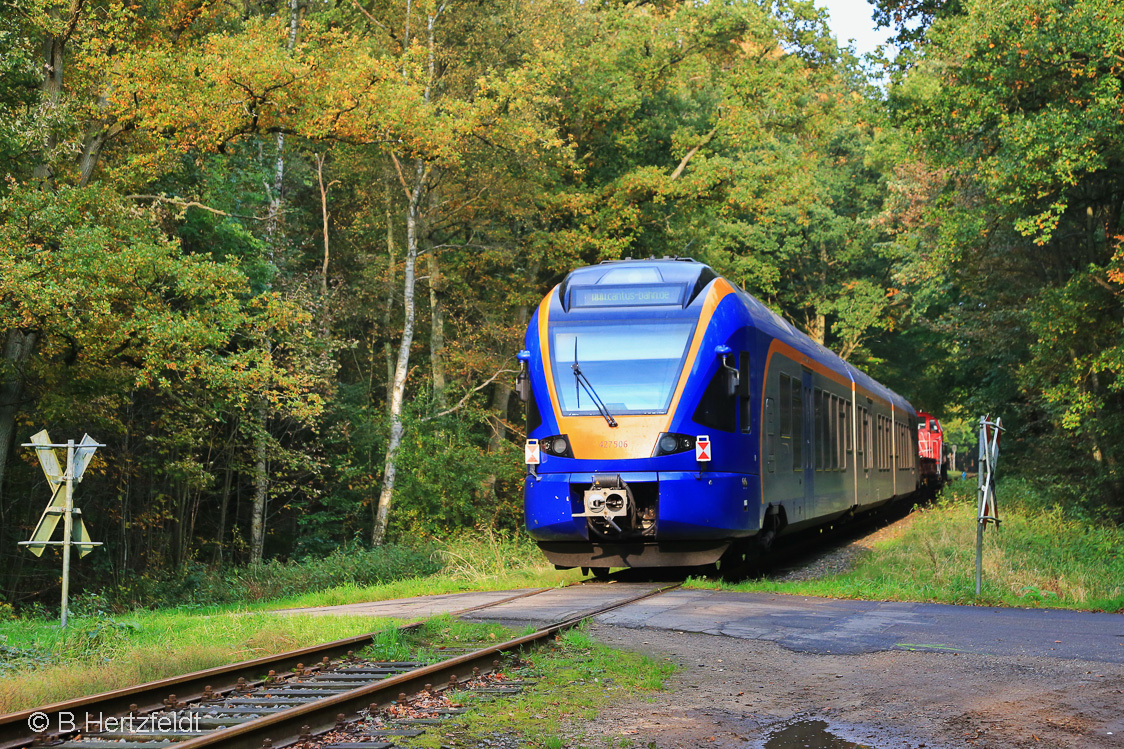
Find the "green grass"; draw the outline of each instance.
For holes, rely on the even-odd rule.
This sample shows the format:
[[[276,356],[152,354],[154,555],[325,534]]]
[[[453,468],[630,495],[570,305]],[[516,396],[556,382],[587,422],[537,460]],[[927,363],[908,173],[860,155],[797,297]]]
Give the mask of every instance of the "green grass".
[[[475,745],[495,735],[519,736],[521,746],[551,749],[572,746],[604,745],[604,738],[584,735],[582,723],[596,717],[601,707],[636,695],[659,691],[676,667],[668,661],[654,661],[639,654],[617,651],[596,643],[580,628],[567,631],[552,644],[524,655],[524,666],[509,666],[506,672],[511,678],[538,682],[515,696],[491,700],[468,693],[459,693],[456,699],[475,708],[469,716],[427,729],[423,736],[402,741],[404,746],[432,749],[448,745]]]
[[[559,571],[546,561],[537,547],[526,541],[502,539],[487,533],[481,536],[461,539],[439,546],[434,553],[441,564],[442,572],[422,577],[410,577],[383,584],[365,586],[348,584],[277,599],[254,607],[275,609],[334,605],[463,592],[558,586],[583,579],[578,570]]]
[[[433,554],[441,572],[424,576],[408,576],[375,585],[345,584],[273,600],[259,600],[257,591],[241,602],[206,606],[197,603],[155,611],[137,610],[111,616],[98,609],[96,597],[89,597],[64,632],[53,618],[0,616],[0,713],[96,693],[387,628],[391,623],[363,616],[306,616],[273,613],[275,609],[386,600],[421,595],[529,587],[553,587],[581,577],[575,571],[557,572],[528,543],[486,536],[440,545]],[[275,579],[259,568],[243,574],[262,583],[245,588],[252,591],[276,588],[278,582],[299,575],[300,563],[288,567],[265,565],[280,571]],[[402,556],[394,551],[387,556],[395,561]],[[312,563],[323,570],[323,560]]]
[[[730,585],[708,580],[690,579],[688,587],[759,591],[842,598],[935,602],[999,606],[1066,608],[1124,612],[1124,528],[1091,522],[1064,504],[1052,502],[1050,493],[1020,479],[1002,481],[997,490],[1002,527],[997,533],[992,525],[985,530],[982,595],[975,596],[975,482],[955,482],[934,505],[918,510],[906,530],[877,544],[847,572],[819,580],[789,583],[753,581]]]
[[[380,592],[385,598],[520,586],[553,585],[578,576],[556,573],[527,536],[502,536],[489,531],[472,531],[445,542],[433,541],[423,545],[388,545],[371,548],[340,549],[324,556],[282,562],[277,560],[245,567],[212,568],[193,561],[176,570],[158,570],[126,575],[118,585],[80,593],[72,597],[71,610],[78,614],[121,613],[143,608],[202,607],[238,603],[259,609],[272,608],[281,603],[292,605],[325,605],[363,601]],[[12,617],[10,606],[0,602],[0,620]],[[41,606],[33,611],[46,612]]]
[[[342,617],[287,616],[264,613],[232,612],[199,613],[173,611],[139,612],[114,619],[102,616],[73,618],[65,631],[55,623],[22,621],[0,623],[0,643],[24,656],[1,661],[13,667],[0,672],[0,714],[282,652],[382,629],[379,641],[391,654],[400,652],[400,637],[390,622],[360,616]]]

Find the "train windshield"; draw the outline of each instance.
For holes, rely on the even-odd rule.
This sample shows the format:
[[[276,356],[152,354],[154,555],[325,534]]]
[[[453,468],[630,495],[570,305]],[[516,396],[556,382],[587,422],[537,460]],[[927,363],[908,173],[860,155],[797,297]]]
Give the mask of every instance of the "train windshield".
[[[630,321],[611,323],[581,324],[556,324],[551,327],[550,343],[553,374],[562,412],[567,416],[599,413],[594,400],[578,381],[572,365],[577,362],[582,373],[611,414],[661,414],[667,411],[686,356],[688,345],[695,326],[695,321]]]

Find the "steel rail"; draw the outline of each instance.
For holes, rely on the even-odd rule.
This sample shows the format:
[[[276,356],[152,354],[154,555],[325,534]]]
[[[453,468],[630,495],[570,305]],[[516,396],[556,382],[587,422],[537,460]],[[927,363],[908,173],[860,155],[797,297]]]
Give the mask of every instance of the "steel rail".
[[[214,692],[225,692],[235,687],[240,678],[251,684],[260,683],[262,677],[271,670],[279,673],[292,670],[300,663],[312,665],[324,658],[334,659],[373,644],[376,633],[368,633],[278,654],[190,673],[98,694],[64,701],[0,716],[0,749],[22,749],[31,745],[39,734],[31,730],[28,721],[35,713],[72,713],[80,716],[84,712],[111,714],[125,714],[134,709],[138,714],[163,708],[165,698],[174,693],[181,703],[202,698],[206,686],[211,686]],[[454,617],[545,592],[554,588],[537,588],[491,602],[450,612]],[[402,631],[420,627],[425,621],[416,621],[401,626]]]
[[[299,740],[303,735],[316,734],[332,729],[338,724],[340,715],[355,717],[356,713],[373,705],[381,708],[394,702],[399,694],[419,691],[430,683],[436,688],[453,687],[474,677],[474,673],[486,673],[498,668],[503,655],[543,642],[591,617],[658,595],[681,586],[677,583],[664,586],[587,611],[527,635],[361,687],[351,691],[213,732],[207,735],[176,743],[174,749],[262,749],[266,746],[281,747]]]

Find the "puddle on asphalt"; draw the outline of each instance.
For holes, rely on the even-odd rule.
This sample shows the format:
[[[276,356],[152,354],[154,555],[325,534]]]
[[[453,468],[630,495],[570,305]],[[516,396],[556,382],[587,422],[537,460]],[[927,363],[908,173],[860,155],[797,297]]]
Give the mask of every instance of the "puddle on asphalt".
[[[764,745],[762,749],[874,749],[867,745],[854,743],[843,739],[829,732],[827,722],[820,720],[803,720],[787,724],[783,729],[772,734]]]

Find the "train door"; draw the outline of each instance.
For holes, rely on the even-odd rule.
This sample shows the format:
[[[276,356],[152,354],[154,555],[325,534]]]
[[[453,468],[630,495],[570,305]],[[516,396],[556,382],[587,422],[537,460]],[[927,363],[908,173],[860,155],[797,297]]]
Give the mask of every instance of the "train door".
[[[862,455],[856,466],[859,487],[858,494],[860,504],[865,505],[871,503],[874,499],[874,490],[872,478],[872,470],[875,460],[873,434],[873,415],[870,410],[871,401],[868,397],[860,408],[860,413],[858,427],[860,444],[862,449]]]
[[[803,421],[803,447],[801,451],[803,463],[804,509],[804,517],[810,517],[815,510],[815,451],[820,447],[814,443],[816,411],[814,404],[813,373],[808,370],[803,370],[803,379],[802,386],[804,407],[802,411]]]

